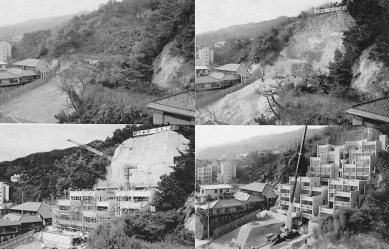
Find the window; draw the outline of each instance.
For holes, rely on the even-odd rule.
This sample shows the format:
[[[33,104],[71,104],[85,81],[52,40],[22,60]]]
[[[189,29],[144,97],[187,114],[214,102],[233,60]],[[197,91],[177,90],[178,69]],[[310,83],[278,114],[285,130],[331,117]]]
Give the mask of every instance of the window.
[[[213,190],[216,192],[213,193],[217,193],[217,190]]]

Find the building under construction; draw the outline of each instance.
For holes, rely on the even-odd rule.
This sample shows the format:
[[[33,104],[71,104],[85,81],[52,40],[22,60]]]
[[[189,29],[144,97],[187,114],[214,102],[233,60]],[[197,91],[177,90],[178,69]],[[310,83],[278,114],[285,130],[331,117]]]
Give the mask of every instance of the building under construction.
[[[182,135],[174,131],[179,127],[171,126],[147,130],[147,132],[134,132],[134,137],[127,140],[117,147],[111,161],[111,165],[107,169],[107,180],[98,182],[93,190],[89,190],[69,191],[66,198],[58,201],[56,206],[53,210],[54,217],[52,225],[62,230],[79,231],[88,231],[93,229],[97,223],[118,217],[125,213],[140,210],[148,210],[152,211],[155,209],[149,204],[152,200],[160,179],[163,174],[168,174],[173,171],[174,157],[179,155],[179,151],[183,151],[187,148],[188,140]],[[92,148],[85,148],[87,149],[93,152]],[[99,155],[104,156],[98,151]]]

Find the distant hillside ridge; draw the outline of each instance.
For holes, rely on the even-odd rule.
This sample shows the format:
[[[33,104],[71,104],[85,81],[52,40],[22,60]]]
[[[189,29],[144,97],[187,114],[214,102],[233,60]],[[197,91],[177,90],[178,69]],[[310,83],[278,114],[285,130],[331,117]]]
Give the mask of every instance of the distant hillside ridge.
[[[58,26],[61,26],[65,24],[75,16],[90,13],[87,11],[82,11],[77,13],[66,15],[55,17],[42,18],[34,19],[12,25],[0,26],[0,40],[11,42],[13,41],[13,37],[17,36],[21,36],[27,33],[33,32],[35,31],[52,29]]]
[[[224,156],[228,158],[236,158],[237,154],[247,153],[255,151],[273,151],[271,150],[281,151],[286,150],[301,143],[303,132],[303,128],[295,131],[285,133],[265,135],[261,136],[257,136],[247,139],[235,142],[205,148],[197,149],[196,152],[196,159],[206,159],[210,160],[222,158]],[[308,129],[306,139],[308,139],[314,136],[323,132],[323,129]]]
[[[282,16],[275,19],[265,21],[257,23],[252,23],[237,25],[232,26],[215,31],[213,31],[202,33],[196,35],[196,46],[204,46],[213,47],[216,42],[221,41],[225,41],[232,38],[241,39],[253,39],[265,33],[270,32],[273,28],[277,27],[289,19],[290,17]]]

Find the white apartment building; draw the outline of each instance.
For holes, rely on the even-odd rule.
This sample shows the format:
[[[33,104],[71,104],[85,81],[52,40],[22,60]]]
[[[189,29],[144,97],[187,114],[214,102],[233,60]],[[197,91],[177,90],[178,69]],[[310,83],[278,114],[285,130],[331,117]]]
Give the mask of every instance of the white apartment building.
[[[219,161],[220,169],[220,173],[217,174],[217,181],[220,183],[227,183],[236,178],[236,166],[234,162],[230,160],[226,159],[222,159]]]
[[[9,185],[6,184],[2,182],[0,182],[0,209],[3,209],[5,205],[5,203],[9,202]]]
[[[0,61],[6,61],[11,58],[11,54],[12,46],[6,42],[2,41],[0,41]]]
[[[214,63],[214,51],[210,48],[208,47],[196,46],[195,61],[195,66],[209,66],[209,65]]]
[[[208,164],[210,165],[199,167],[197,169],[197,181],[201,184],[208,184],[212,183],[212,164]]]

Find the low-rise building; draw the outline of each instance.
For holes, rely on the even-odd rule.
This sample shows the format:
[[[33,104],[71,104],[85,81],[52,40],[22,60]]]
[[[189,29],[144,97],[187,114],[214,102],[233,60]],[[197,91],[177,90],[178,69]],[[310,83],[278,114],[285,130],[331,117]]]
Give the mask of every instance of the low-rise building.
[[[71,191],[69,193],[69,199],[62,199],[57,201],[57,204],[54,210],[54,217],[53,226],[61,230],[78,231],[87,231],[91,230],[96,226],[98,222],[103,221],[110,220],[132,211],[139,210],[148,210],[152,211],[155,209],[150,205],[156,189],[144,189],[117,189],[93,190]]]
[[[18,235],[21,231],[20,230],[20,223],[9,220],[8,219],[0,218],[0,244],[7,238],[13,237]]]
[[[208,75],[209,73],[209,67],[205,66],[195,66],[196,76],[197,78],[197,76],[201,76]]]
[[[51,71],[49,63],[43,60],[37,59],[28,59],[21,61],[17,62],[12,65],[13,68],[18,68],[27,71],[33,71],[39,75],[39,79],[46,79]]]
[[[19,79],[19,83],[22,84],[27,84],[36,80],[39,79],[39,74],[33,70],[23,70],[19,68],[11,68],[7,70],[7,72],[17,76]]]
[[[241,64],[227,64],[220,67],[215,68],[215,72],[218,72],[230,77],[233,76],[235,76],[235,78],[227,79],[225,80],[235,80],[236,78],[240,79],[240,83],[244,82],[244,80],[250,76],[250,75],[249,71],[247,67]]]
[[[41,202],[26,202],[19,205],[10,208],[8,214],[2,218],[15,222],[19,223],[21,227],[21,232],[26,232],[36,227],[40,227],[51,226],[52,222],[53,215],[51,206],[45,203]]]
[[[15,85],[19,85],[20,83],[20,77],[17,77],[19,76],[13,74],[6,71],[1,71],[0,74],[0,86],[6,86]]]
[[[195,93],[194,89],[189,90],[164,97],[153,100],[147,107],[152,110],[153,120],[153,124],[168,124],[166,125],[175,124],[188,125],[195,124]]]
[[[244,212],[247,210],[246,203],[242,201],[235,199],[219,199],[204,205],[203,206],[203,207],[207,207],[210,211],[211,216],[215,216],[229,214],[235,214],[240,212]]]
[[[201,198],[200,202],[204,202],[206,198],[211,198],[213,199],[223,197],[224,192],[225,193],[231,194],[235,193],[233,191],[234,188],[230,185],[226,184],[218,184],[216,185],[200,185],[200,195],[199,195]]]
[[[273,188],[270,184],[266,183],[252,182],[254,183],[247,184],[239,187],[240,191],[244,193],[246,193],[253,196],[259,196],[264,199],[265,202],[268,207],[272,206],[275,202],[278,197],[275,193]]]

